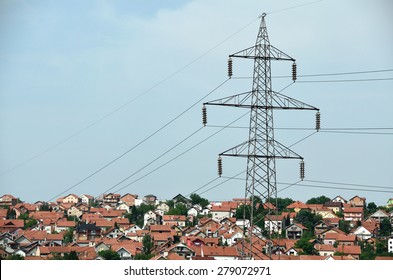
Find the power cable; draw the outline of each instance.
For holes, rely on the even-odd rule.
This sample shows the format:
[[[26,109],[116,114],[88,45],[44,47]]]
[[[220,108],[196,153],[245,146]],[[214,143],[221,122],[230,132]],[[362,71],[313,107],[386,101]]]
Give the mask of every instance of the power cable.
[[[195,131],[179,142],[154,159],[130,175],[126,177],[122,180],[113,186],[102,193],[101,195],[105,194],[105,193],[110,191],[114,188],[121,184],[130,178],[134,176],[152,164],[170,152],[195,135],[196,134],[204,128],[202,127],[201,127]]]
[[[289,10],[298,8],[306,6],[311,5],[324,1],[325,0],[319,0],[317,1],[308,2],[303,4],[302,4],[281,9],[266,13],[267,14],[273,14],[283,12]]]
[[[260,18],[257,17],[217,44],[203,53],[199,56],[172,73],[167,76],[152,86],[135,97],[124,103],[116,108],[95,121],[79,130],[68,137],[64,139],[44,150],[6,170],[0,172],[0,176],[1,176],[24,165],[45,154],[63,144],[67,142],[91,128],[109,117],[135,101],[148,93],[152,90],[159,86],[193,64],[217,48],[248,27]]]
[[[334,182],[330,181],[326,181],[310,180],[309,180],[303,180],[307,182],[320,183],[328,184],[339,185],[353,186],[362,187],[369,187],[374,188],[389,189],[393,189],[393,187],[380,186],[374,185],[357,184],[353,183]]]
[[[299,186],[313,188],[333,189],[345,190],[358,191],[374,192],[383,193],[393,193],[393,187],[390,191],[370,189],[351,188],[335,187],[324,186],[316,185],[296,184]],[[276,183],[279,184],[287,185],[290,183],[278,182]]]
[[[151,174],[165,166],[193,149],[205,142],[219,133],[223,130],[225,129],[225,127],[221,129],[212,134],[206,138],[202,140],[188,149],[176,156],[159,166],[148,173],[131,182],[115,191],[116,192],[118,192],[131,185],[150,175]],[[230,123],[229,125],[234,123],[242,118],[250,112],[246,112],[246,113],[242,115]]]
[[[298,74],[297,77],[315,77],[334,76],[351,75],[368,74],[375,73],[392,72],[393,70],[393,69],[379,69],[377,70],[358,71],[346,72],[330,73],[310,74]],[[277,76],[272,76],[272,78],[292,78],[292,75],[279,75]],[[232,79],[251,79],[254,77],[244,76],[246,77],[238,76],[233,76]]]
[[[73,185],[57,195],[48,200],[49,201],[58,197],[74,188],[89,179],[117,161],[136,148],[148,140],[168,126],[179,118],[190,110],[204,99],[210,95],[226,83],[229,79],[227,79],[212,90],[207,94],[195,102],[190,106],[172,119],[164,125],[139,142],[135,145],[126,151],[97,170],[87,176]]]
[[[367,82],[378,81],[382,81],[393,80],[393,78],[372,78],[370,79],[356,79],[338,80],[308,80],[305,81],[299,80],[295,82],[299,83],[327,83],[346,82]]]
[[[239,173],[231,177],[230,177],[226,180],[217,184],[214,186],[204,191],[199,193],[198,195],[201,195],[216,188],[236,177],[245,172],[246,171],[243,171]]]
[[[353,134],[370,135],[393,135],[393,133],[379,132],[365,132],[347,131],[336,131],[332,130],[328,131],[324,130],[320,130],[320,132],[324,133],[328,133],[345,134]]]

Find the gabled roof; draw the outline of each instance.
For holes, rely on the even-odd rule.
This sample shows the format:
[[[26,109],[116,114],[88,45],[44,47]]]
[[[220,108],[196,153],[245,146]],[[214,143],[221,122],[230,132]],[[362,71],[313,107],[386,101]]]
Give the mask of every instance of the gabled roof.
[[[360,255],[361,253],[361,247],[357,245],[350,246],[346,245],[348,246],[343,245],[345,246],[338,246],[337,248],[337,252],[341,252],[345,254],[356,255]]]
[[[7,220],[0,220],[0,227],[7,228],[23,228],[24,226],[24,222],[23,220],[15,219],[9,219]]]
[[[314,247],[317,251],[330,251],[335,252],[336,250],[333,245],[329,244],[315,244]]]
[[[217,206],[212,206],[211,211],[214,212],[231,212],[231,208],[230,205],[215,205]]]
[[[163,217],[163,221],[186,221],[186,216],[182,215],[164,215]]]
[[[299,228],[303,230],[308,230],[308,228],[304,226],[303,225],[298,223],[293,223],[295,224],[292,224],[286,227],[285,229],[287,229],[294,226]]]
[[[376,212],[369,216],[373,218],[375,217],[376,218],[388,218],[389,216],[390,215],[383,210],[382,209],[378,209]]]
[[[61,221],[57,221],[56,224],[56,226],[61,227],[75,227],[76,225],[75,221],[59,220]]]
[[[363,208],[361,207],[346,207],[343,212],[345,213],[343,214],[348,213],[363,213]]]
[[[293,209],[298,208],[303,209],[307,209],[309,208],[308,205],[300,201],[296,201],[287,206],[287,209]]]

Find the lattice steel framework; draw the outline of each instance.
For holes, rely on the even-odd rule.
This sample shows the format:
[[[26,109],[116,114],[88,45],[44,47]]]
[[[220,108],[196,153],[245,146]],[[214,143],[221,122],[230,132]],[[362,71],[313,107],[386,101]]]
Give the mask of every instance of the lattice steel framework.
[[[276,201],[277,196],[276,175],[276,159],[303,159],[302,157],[274,139],[273,110],[280,109],[315,110],[319,109],[279,93],[272,90],[271,71],[271,60],[277,60],[290,61],[295,63],[294,59],[270,44],[265,21],[266,14],[262,14],[260,26],[255,45],[229,56],[228,71],[230,77],[232,73],[232,58],[254,59],[254,68],[252,90],[247,92],[203,103],[207,105],[230,106],[250,109],[249,140],[219,154],[219,164],[221,164],[221,156],[243,157],[247,158],[247,166],[245,196],[245,201],[251,198],[250,217],[250,226],[247,232],[247,241],[243,240],[242,252],[243,258],[253,258],[259,253],[256,244],[260,244],[264,239],[264,254],[271,258],[272,238],[272,230],[263,231],[253,226],[261,223],[261,217],[254,214],[255,203],[261,202]],[[263,217],[270,221],[270,225],[277,223],[277,211],[268,206],[267,215]],[[293,81],[296,81],[296,63],[294,65]],[[243,217],[246,218],[246,212]]]

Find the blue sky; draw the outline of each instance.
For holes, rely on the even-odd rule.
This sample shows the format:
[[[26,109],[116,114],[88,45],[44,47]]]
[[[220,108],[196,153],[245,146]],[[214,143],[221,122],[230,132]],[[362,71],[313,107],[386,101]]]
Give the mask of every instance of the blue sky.
[[[271,44],[297,59],[298,75],[393,69],[393,35],[391,31],[393,20],[389,13],[393,7],[391,1],[352,0],[348,1],[328,0],[292,9],[287,8],[308,3],[304,1],[230,1],[226,0],[154,1],[0,1],[0,193],[10,193],[30,202],[49,199],[75,184],[133,146],[176,116],[226,79],[226,62],[228,55],[254,44],[259,24],[258,15],[265,11]],[[333,134],[320,132],[292,148],[306,159],[306,179],[393,187],[393,162],[392,135]],[[393,127],[393,81],[325,83],[295,83],[282,93],[321,108],[322,127]],[[170,198],[179,193],[187,194],[215,178],[217,154],[248,139],[247,129],[227,129],[155,173],[120,191],[144,195],[152,192],[160,198]],[[193,108],[165,129],[101,172],[66,193],[98,195],[137,170],[201,127],[201,105]],[[319,195],[352,197],[357,194],[379,204],[384,204],[393,193],[334,190],[293,186],[278,195],[303,200]],[[313,112],[275,112],[275,127],[314,127]],[[218,128],[206,127],[186,142],[129,180],[136,179],[214,133]],[[233,180],[203,195],[212,200],[221,200],[244,196],[244,181]],[[208,111],[209,124],[226,125],[246,112],[238,109],[210,107]],[[252,81],[231,79],[205,101],[250,90]],[[298,181],[298,161],[278,161],[277,166],[277,182],[292,183]],[[312,132],[276,130],[276,140],[289,146]],[[245,160],[224,158],[224,176],[232,176],[245,169]],[[392,78],[392,71],[365,75],[320,77],[315,80],[378,78]],[[234,65],[235,76],[251,76],[253,64],[249,61],[235,60]],[[290,74],[290,63],[273,63],[273,76]],[[291,79],[273,79],[273,88],[277,91],[289,84]],[[234,125],[248,126],[247,115]],[[90,128],[61,144],[57,145],[93,123]]]

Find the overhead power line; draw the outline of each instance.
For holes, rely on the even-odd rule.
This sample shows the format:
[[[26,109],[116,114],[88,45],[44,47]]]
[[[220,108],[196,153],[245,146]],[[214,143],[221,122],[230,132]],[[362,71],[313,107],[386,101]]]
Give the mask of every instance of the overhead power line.
[[[196,144],[192,146],[183,152],[172,158],[151,171],[135,180],[120,188],[114,192],[118,192],[131,185],[139,181],[155,172],[170,163],[187,153],[195,148],[205,142],[219,133],[225,129],[226,128],[223,128],[210,135]],[[229,125],[235,123],[249,113],[247,111],[246,113],[242,115],[230,123]],[[113,188],[112,186],[111,189]]]
[[[390,191],[384,190],[369,189],[353,188],[337,187],[323,186],[319,185],[299,184],[295,184],[298,186],[306,187],[310,188],[314,188],[333,189],[343,190],[360,191],[368,192],[387,193],[393,193],[393,187]],[[279,182],[281,183],[276,183],[278,184],[287,185],[291,183],[289,183]],[[295,185],[294,183],[293,185]]]
[[[145,142],[164,129],[172,123],[182,116],[207,97],[217,90],[229,80],[230,79],[226,79],[225,81],[220,84],[212,90],[207,94],[195,102],[190,106],[158,129],[126,151],[109,162],[103,166],[76,183],[63,191],[57,195],[48,200],[49,201],[56,198],[69,191],[76,187],[105,169],[120,159]]]
[[[393,69],[379,69],[377,70],[358,71],[344,72],[325,73],[311,74],[297,74],[297,77],[316,77],[335,76],[356,75],[363,74],[383,73],[386,72],[393,72]],[[290,75],[280,75],[276,76],[272,76],[272,78],[278,79],[283,78],[292,78],[292,76]],[[232,79],[251,79],[254,77],[245,76],[247,77],[237,76],[233,76]]]
[[[102,195],[110,191],[124,182],[137,174],[155,162],[173,150],[192,137],[204,128],[202,127],[200,127],[200,128],[193,132],[185,138],[173,146],[157,157],[130,175],[126,177],[116,184],[102,193],[101,195]]]
[[[378,81],[382,81],[393,80],[393,78],[372,78],[370,79],[355,79],[337,80],[304,80],[306,81],[298,80],[297,83],[328,83],[345,82],[367,82]]]
[[[145,95],[181,72],[204,57],[211,52],[216,49],[248,27],[260,18],[256,17],[251,21],[206,51],[197,57],[156,83],[135,97],[129,100],[86,126],[67,137],[46,149],[25,160],[24,160],[10,168],[0,172],[0,176],[1,176],[22,166],[38,158],[83,133],[96,125],[111,116],[118,112],[127,106]]]

